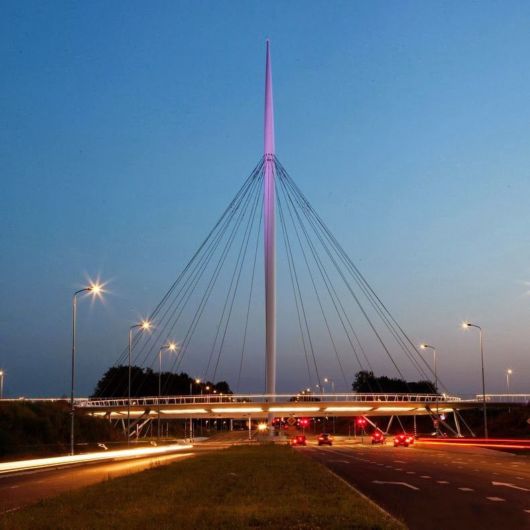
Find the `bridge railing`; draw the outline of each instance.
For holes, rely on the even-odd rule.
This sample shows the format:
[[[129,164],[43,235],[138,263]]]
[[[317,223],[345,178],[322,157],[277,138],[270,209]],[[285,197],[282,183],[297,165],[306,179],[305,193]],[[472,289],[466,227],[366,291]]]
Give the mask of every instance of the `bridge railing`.
[[[438,395],[434,394],[377,393],[334,393],[330,394],[296,395],[290,394],[219,394],[164,396],[160,398],[153,396],[131,398],[131,406],[148,407],[153,407],[169,405],[205,405],[214,403],[262,403],[285,402],[299,403],[322,402],[331,402],[335,403],[346,402],[386,402],[435,403],[439,401],[448,402],[461,402],[461,397],[442,394]],[[114,398],[90,399],[76,401],[78,406],[96,408],[123,407],[128,405],[128,398]]]
[[[530,394],[486,394],[485,396],[487,402],[503,403],[530,404]],[[475,399],[478,401],[483,401],[483,394],[476,394]]]

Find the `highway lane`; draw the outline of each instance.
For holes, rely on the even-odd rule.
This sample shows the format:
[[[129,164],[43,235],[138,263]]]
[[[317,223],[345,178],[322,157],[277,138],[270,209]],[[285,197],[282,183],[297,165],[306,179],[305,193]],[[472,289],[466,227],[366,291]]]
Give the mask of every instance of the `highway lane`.
[[[530,458],[491,450],[468,448],[447,449],[399,448],[375,446],[345,446],[325,447],[309,446],[298,449],[322,463],[389,512],[403,521],[413,530],[436,529],[465,529],[498,530],[503,528],[512,529],[530,529]]]
[[[85,465],[81,465],[53,470],[25,472],[16,475],[0,476],[0,514],[15,510],[43,499],[68,491],[121,476],[139,472],[157,466],[167,464],[193,456],[195,452],[187,451],[188,452],[165,455]]]

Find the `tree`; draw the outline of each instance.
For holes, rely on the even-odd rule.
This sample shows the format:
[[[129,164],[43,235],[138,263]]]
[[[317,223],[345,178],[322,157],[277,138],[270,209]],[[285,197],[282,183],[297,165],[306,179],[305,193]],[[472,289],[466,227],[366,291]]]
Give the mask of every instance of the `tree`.
[[[390,378],[386,376],[380,376],[376,377],[372,371],[361,371],[356,373],[352,387],[355,392],[366,393],[378,392],[389,393],[435,393],[437,390],[433,382],[424,380],[408,382],[399,378]]]
[[[215,390],[219,393],[228,394],[232,393],[228,383],[224,380],[217,383],[207,382],[198,383],[186,373],[175,374],[170,372],[161,372],[161,385],[162,395],[190,395],[190,388],[192,394],[207,394]],[[109,368],[97,383],[92,397],[128,397],[128,366],[120,365]],[[159,373],[154,371],[150,368],[143,368],[136,366],[131,366],[131,396],[135,397],[146,396],[158,396]]]

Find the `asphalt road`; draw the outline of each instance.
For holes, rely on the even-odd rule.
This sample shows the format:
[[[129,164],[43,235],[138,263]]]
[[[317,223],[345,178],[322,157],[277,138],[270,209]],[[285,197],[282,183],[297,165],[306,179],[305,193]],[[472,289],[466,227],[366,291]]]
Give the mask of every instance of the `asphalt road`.
[[[433,449],[373,446],[343,446],[325,447],[310,446],[297,449],[319,461],[407,525],[412,530],[437,529],[466,530],[515,530],[530,529],[530,457],[513,455],[486,449],[464,448]]]
[[[117,461],[64,468],[53,470],[39,471],[20,473],[16,475],[0,476],[0,515],[4,513],[18,509],[24,506],[61,493],[128,474],[136,473],[154,466],[166,464],[193,456],[193,452],[185,452],[159,456]]]

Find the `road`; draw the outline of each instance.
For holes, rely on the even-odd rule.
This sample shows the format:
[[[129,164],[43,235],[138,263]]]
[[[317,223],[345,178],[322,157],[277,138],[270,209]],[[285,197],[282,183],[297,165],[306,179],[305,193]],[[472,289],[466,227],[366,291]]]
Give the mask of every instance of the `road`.
[[[162,465],[193,456],[194,452],[185,452],[159,456],[86,465],[82,465],[54,470],[29,472],[0,477],[0,514],[18,509],[26,505],[34,503],[44,498],[99,482],[151,468],[158,465]]]
[[[323,464],[414,530],[429,528],[434,530],[450,528],[454,530],[467,529],[496,530],[503,529],[530,529],[530,457],[513,455],[486,449],[465,448],[427,449],[417,447],[399,448],[376,446],[337,446],[331,448],[312,446],[297,449]]]

